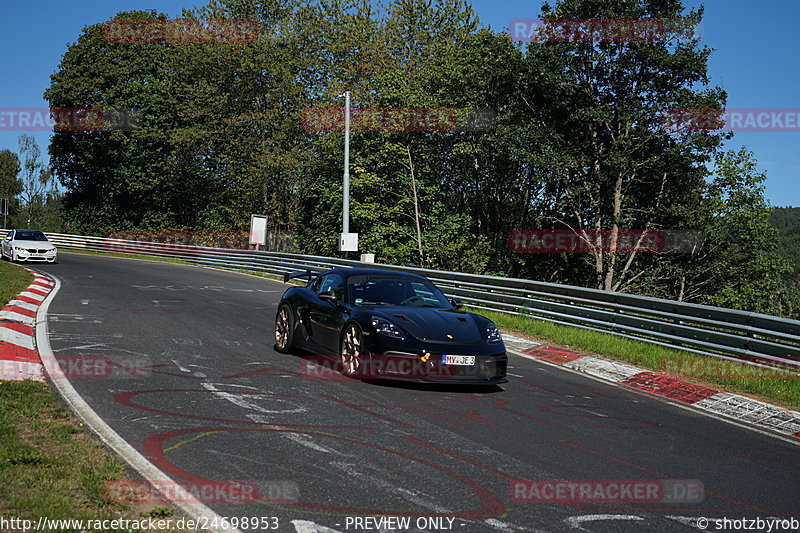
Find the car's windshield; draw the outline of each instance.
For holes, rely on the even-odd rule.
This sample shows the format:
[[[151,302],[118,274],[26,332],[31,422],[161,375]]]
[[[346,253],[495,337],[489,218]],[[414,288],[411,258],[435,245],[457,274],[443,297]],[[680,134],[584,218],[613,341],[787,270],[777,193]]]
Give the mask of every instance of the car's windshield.
[[[451,304],[443,293],[431,283],[425,280],[417,278],[397,276],[366,275],[364,276],[353,276],[348,279],[348,288],[349,300],[356,305],[381,305],[423,307],[452,308]]]
[[[15,232],[14,240],[40,241],[48,241],[44,234],[40,231],[32,230],[34,231],[23,231],[19,230]]]

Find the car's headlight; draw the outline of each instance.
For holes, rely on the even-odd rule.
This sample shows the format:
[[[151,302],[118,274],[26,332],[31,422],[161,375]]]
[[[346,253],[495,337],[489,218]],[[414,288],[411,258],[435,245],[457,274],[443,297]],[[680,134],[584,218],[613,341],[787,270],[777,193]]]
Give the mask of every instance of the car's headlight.
[[[28,251],[25,248],[14,246],[14,249],[18,251]]]
[[[384,335],[401,340],[405,340],[405,336],[397,326],[388,320],[377,316],[373,316],[371,321],[377,332]]]
[[[489,322],[487,326],[487,342],[492,343],[501,342],[502,338],[498,328],[493,322]]]

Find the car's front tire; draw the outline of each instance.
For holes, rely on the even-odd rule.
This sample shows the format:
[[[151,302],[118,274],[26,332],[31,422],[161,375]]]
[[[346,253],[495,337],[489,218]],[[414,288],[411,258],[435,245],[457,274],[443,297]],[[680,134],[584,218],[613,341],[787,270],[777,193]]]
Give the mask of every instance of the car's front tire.
[[[290,353],[293,347],[293,314],[289,304],[282,304],[279,309],[276,315],[275,326],[275,345],[277,350],[282,353]]]
[[[363,373],[363,355],[364,337],[360,327],[356,323],[352,323],[346,326],[345,331],[342,337],[340,351],[340,361],[343,375],[353,377]]]

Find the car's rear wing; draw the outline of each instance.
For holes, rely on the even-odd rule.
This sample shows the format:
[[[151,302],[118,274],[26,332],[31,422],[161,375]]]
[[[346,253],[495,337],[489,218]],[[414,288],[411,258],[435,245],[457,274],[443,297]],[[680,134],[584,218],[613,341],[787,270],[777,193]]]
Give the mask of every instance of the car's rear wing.
[[[310,270],[307,270],[303,272],[285,273],[283,276],[283,282],[285,283],[292,279],[303,278],[311,278],[317,275],[316,273]]]

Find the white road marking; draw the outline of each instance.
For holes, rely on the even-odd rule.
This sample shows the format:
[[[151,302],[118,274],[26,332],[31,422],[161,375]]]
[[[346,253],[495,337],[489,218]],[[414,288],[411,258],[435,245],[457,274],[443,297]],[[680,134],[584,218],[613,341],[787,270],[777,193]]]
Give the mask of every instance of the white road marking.
[[[213,383],[203,383],[202,386],[213,393],[220,398],[230,402],[240,407],[260,413],[268,414],[298,413],[307,411],[306,407],[299,406],[294,409],[289,409],[273,410],[267,409],[250,400],[254,396],[250,395],[240,395],[235,393],[231,393],[218,390]],[[268,396],[263,396],[271,401],[282,402],[288,402],[285,400]],[[224,387],[228,387],[228,384],[223,384]]]
[[[320,452],[331,454],[342,455],[337,451],[333,450],[317,444],[313,442],[311,436],[302,434],[282,432],[280,435],[301,445]]]
[[[665,515],[666,518],[673,520],[685,525],[692,527],[697,527],[697,523],[698,517],[691,517],[671,515]]]
[[[184,338],[172,338],[173,342],[179,345],[202,346],[202,339]]]
[[[291,523],[294,526],[296,533],[341,533],[340,531],[324,526],[319,525],[314,522],[302,520],[292,520]]]
[[[31,326],[35,325],[35,318],[30,317],[11,311],[4,310],[0,310],[0,319],[4,319],[25,324]]]
[[[58,349],[53,352],[59,352],[73,350],[79,350],[95,348],[99,348],[106,349],[108,348],[107,344],[103,343],[97,343],[93,344],[89,344],[76,346],[71,346],[64,348]]]
[[[521,531],[531,531],[535,533],[547,533],[542,530],[527,528],[498,520],[498,519],[491,518],[485,520],[484,523],[493,528],[504,532]],[[462,521],[461,526],[465,525]]]
[[[10,328],[0,327],[0,344],[5,344],[3,343],[11,344],[31,350],[35,350],[33,339],[34,339],[31,335],[27,335]]]
[[[72,323],[102,323],[102,319],[98,317],[88,315],[72,314],[48,314],[49,320],[53,322]]]
[[[43,301],[46,297],[26,290],[20,293],[19,296],[23,296],[31,299],[39,301]]]
[[[20,361],[14,361],[0,360],[0,380],[5,380],[20,381],[28,379],[39,381],[45,381],[45,378],[42,364]]]
[[[192,371],[184,367],[179,363],[175,360],[172,360],[172,361],[182,372],[189,373]]]
[[[250,347],[255,346],[255,343],[251,341],[240,341],[224,340],[224,343],[228,346],[246,346]]]
[[[36,311],[40,304],[33,304],[19,300],[14,299],[14,300],[9,301],[7,305],[12,305],[31,311]]]
[[[602,514],[598,514],[594,515],[585,515],[570,517],[564,520],[571,528],[587,531],[580,526],[585,522],[598,521],[623,520],[636,521],[643,521],[643,518],[635,515],[624,515]]]

